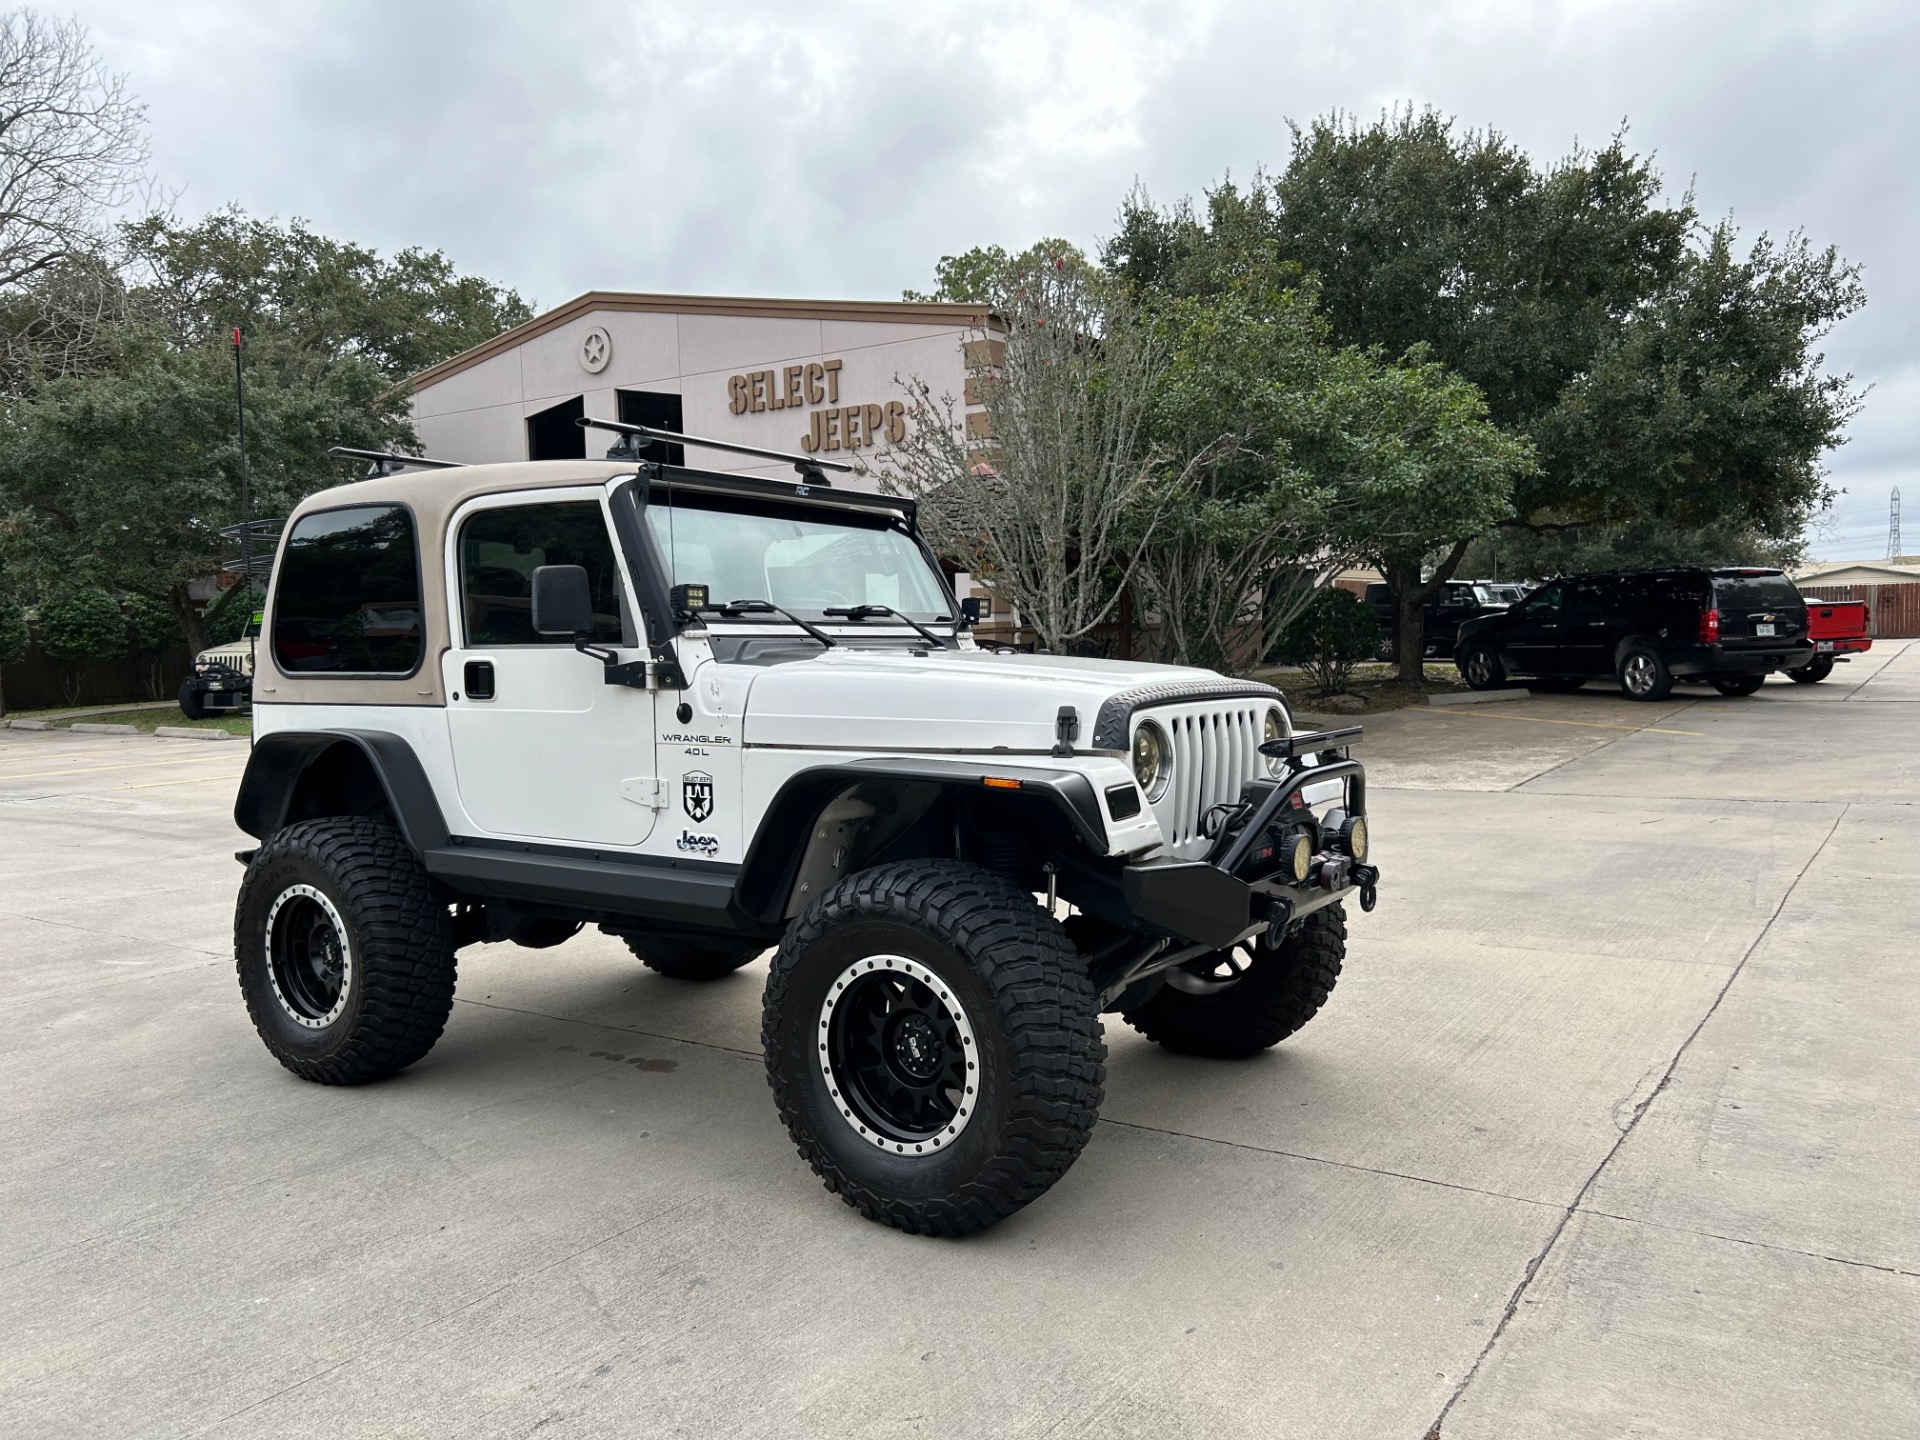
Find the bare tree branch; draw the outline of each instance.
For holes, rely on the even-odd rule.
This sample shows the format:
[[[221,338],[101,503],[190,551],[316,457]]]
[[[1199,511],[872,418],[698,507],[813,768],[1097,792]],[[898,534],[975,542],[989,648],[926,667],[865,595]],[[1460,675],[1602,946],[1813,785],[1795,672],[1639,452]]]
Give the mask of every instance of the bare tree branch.
[[[994,305],[1006,331],[980,331],[968,387],[983,408],[968,416],[950,395],[935,396],[923,381],[906,379],[912,424],[879,477],[883,488],[921,501],[923,521],[936,545],[963,562],[1021,615],[1047,648],[1060,651],[1108,620],[1118,604],[1123,578],[1151,542],[1169,505],[1210,457],[1203,453],[1174,468],[1147,441],[1148,409],[1163,358],[1151,332],[1118,287],[1076,257],[1064,255],[1026,258]]]
[[[109,71],[94,52],[78,19],[48,19],[29,8],[0,14],[0,291],[61,263],[89,253],[102,242],[105,216],[142,191],[148,155],[144,134],[144,108],[130,96],[125,76]]]

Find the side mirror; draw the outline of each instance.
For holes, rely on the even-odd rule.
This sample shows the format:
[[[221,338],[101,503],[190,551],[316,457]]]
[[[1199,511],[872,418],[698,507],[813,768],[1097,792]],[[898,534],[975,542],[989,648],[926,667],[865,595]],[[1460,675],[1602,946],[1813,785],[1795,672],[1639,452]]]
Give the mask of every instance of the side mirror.
[[[550,565],[535,568],[532,575],[531,598],[532,627],[538,635],[583,639],[592,633],[594,621],[590,586],[585,568],[577,565]]]

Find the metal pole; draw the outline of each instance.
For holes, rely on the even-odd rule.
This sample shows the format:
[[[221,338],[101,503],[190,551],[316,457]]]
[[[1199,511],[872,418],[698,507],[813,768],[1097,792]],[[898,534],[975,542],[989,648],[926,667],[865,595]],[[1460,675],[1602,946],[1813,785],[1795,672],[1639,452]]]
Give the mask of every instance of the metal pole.
[[[242,358],[242,332],[236,325],[232,332],[235,367],[238,422],[241,516],[241,542],[244,578],[248,594],[248,609],[250,615],[253,588],[250,489],[245,436],[244,392]]]

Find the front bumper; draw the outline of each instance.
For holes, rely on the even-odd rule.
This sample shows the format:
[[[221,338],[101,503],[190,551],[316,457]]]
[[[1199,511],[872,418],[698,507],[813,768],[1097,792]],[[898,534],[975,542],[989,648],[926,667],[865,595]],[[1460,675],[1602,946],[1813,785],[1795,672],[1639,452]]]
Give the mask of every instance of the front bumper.
[[[1121,875],[1125,905],[1132,918],[1166,937],[1215,950],[1225,949],[1277,925],[1283,926],[1359,891],[1363,906],[1369,909],[1379,870],[1337,850],[1328,836],[1317,846],[1305,883],[1278,873],[1271,863],[1284,831],[1311,817],[1302,791],[1338,780],[1345,785],[1344,810],[1351,816],[1365,817],[1365,767],[1346,756],[1345,749],[1361,732],[1355,727],[1349,730],[1313,733],[1270,743],[1284,750],[1290,771],[1283,780],[1250,783],[1243,792],[1243,818],[1225,825],[1205,860],[1146,860],[1127,865]],[[1308,767],[1301,757],[1316,754],[1320,763]]]
[[[203,710],[238,709],[248,706],[251,698],[251,678],[243,672],[220,662],[198,663],[188,682],[199,697]]]

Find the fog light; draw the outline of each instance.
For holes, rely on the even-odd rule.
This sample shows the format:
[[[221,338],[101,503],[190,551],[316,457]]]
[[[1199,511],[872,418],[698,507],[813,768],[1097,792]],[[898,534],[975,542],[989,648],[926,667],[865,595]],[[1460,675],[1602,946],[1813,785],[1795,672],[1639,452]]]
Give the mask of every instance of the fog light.
[[[1288,842],[1287,865],[1296,883],[1304,883],[1310,871],[1314,848],[1311,837],[1305,831],[1296,831]]]
[[[1351,816],[1345,821],[1339,833],[1340,847],[1356,861],[1364,862],[1368,854],[1368,829],[1364,816]]]

